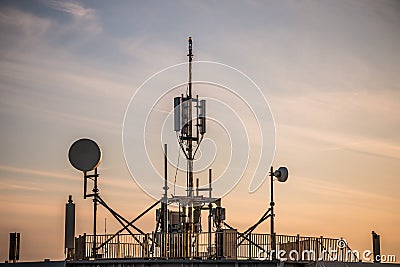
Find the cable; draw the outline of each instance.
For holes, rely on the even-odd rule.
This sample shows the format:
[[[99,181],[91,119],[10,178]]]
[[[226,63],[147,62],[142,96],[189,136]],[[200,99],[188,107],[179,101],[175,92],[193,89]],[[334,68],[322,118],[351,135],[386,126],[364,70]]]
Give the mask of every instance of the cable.
[[[197,145],[193,155],[193,159],[194,158],[198,149],[199,148],[204,136],[205,135],[201,135],[201,138],[198,144]]]
[[[180,156],[181,152],[180,154],[180,148],[178,148],[178,155],[176,168],[174,180],[174,190],[173,188],[174,195],[175,197],[176,189],[176,182],[179,165]],[[179,142],[179,138],[177,133],[177,138]]]

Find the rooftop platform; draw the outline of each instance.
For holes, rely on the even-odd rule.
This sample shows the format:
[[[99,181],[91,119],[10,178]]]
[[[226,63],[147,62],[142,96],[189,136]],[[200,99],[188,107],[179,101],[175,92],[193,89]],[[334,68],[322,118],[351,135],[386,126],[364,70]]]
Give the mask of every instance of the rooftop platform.
[[[400,267],[400,263],[378,263],[356,262],[332,262],[318,261],[296,262],[263,261],[259,260],[181,260],[139,259],[103,259],[99,260],[62,261],[23,262],[19,263],[0,263],[0,267],[50,267],[119,267],[162,267],[166,266],[197,267],[209,267],[213,266],[230,267],[256,267],[260,266],[271,267]]]

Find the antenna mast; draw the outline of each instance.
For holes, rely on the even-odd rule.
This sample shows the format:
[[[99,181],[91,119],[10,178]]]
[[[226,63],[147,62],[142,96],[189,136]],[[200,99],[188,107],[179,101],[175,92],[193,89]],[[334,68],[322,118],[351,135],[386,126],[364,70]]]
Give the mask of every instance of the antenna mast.
[[[187,176],[188,180],[187,187],[187,193],[189,197],[193,197],[193,147],[192,140],[193,142],[192,129],[192,104],[191,106],[192,98],[192,62],[193,58],[192,49],[192,39],[193,38],[189,37],[188,42],[188,47],[189,51],[188,55],[189,61],[189,74],[188,89],[188,93],[187,98],[189,102],[188,113],[188,117],[189,121],[188,126],[188,149],[187,147],[188,153],[188,161]],[[191,208],[189,211],[189,216],[192,217],[190,216],[191,212]]]
[[[189,70],[188,93],[187,97],[188,105],[188,120],[187,149],[188,155],[187,164],[187,193],[188,197],[193,197],[193,145],[192,140],[193,142],[192,127],[192,62],[193,58],[192,49],[192,40],[189,36],[188,42],[189,48],[188,46],[189,51],[188,55],[189,61]],[[191,204],[188,208],[188,230],[190,236],[193,226],[193,208]]]
[[[187,162],[186,177],[187,181],[186,196],[173,196],[169,201],[174,202],[178,202],[182,210],[179,216],[181,220],[181,224],[182,228],[180,230],[184,235],[183,245],[185,257],[191,257],[192,249],[192,234],[201,232],[201,222],[200,217],[201,207],[206,201],[206,204],[217,201],[216,199],[206,198],[198,195],[198,191],[203,191],[197,186],[197,194],[195,197],[194,190],[193,163],[194,158],[206,131],[206,100],[199,100],[198,94],[193,97],[192,90],[192,63],[193,59],[192,46],[192,37],[188,38],[188,80],[186,93],[174,98],[174,130],[177,134],[180,147],[186,158]],[[198,143],[195,146],[194,142]]]

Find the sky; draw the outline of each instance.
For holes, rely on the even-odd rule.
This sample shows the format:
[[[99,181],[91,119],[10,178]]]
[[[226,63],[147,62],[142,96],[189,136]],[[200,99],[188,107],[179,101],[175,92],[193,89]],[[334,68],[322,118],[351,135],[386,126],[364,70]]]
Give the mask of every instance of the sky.
[[[399,196],[400,184],[400,5],[397,1],[90,1],[12,1],[2,0],[0,7],[0,262],[8,257],[8,236],[10,232],[21,232],[21,260],[64,259],[64,206],[71,193],[77,209],[76,234],[92,233],[92,201],[82,197],[82,175],[69,164],[67,155],[69,146],[80,137],[93,138],[102,147],[103,157],[100,167],[100,192],[109,205],[128,218],[133,218],[155,201],[130,176],[138,170],[144,175],[153,176],[152,171],[128,159],[129,169],[123,154],[136,149],[122,142],[122,132],[130,130],[128,137],[142,141],[144,129],[141,124],[124,127],[124,118],[141,119],[145,114],[130,112],[131,97],[142,94],[137,103],[152,103],[158,92],[169,96],[161,101],[159,114],[167,114],[174,96],[184,92],[182,85],[169,93],[141,86],[149,77],[166,68],[187,61],[187,38],[192,35],[195,60],[218,62],[239,70],[250,78],[260,89],[236,90],[249,101],[251,108],[265,110],[269,122],[274,119],[275,130],[268,124],[267,130],[276,133],[268,146],[260,144],[260,137],[246,110],[222,89],[221,94],[201,84],[193,86],[195,93],[210,99],[208,111],[222,124],[208,122],[208,139],[200,153],[205,155],[220,145],[213,167],[216,178],[226,169],[237,171],[224,159],[250,152],[249,168],[254,168],[256,161],[249,148],[269,151],[276,145],[273,161],[274,167],[287,166],[290,172],[288,182],[275,184],[276,216],[276,232],[280,234],[345,238],[352,249],[372,249],[371,230],[381,235],[381,253],[400,257],[400,200]],[[245,176],[221,199],[227,210],[227,222],[241,231],[256,222],[268,207],[269,190],[267,182],[262,183],[255,192],[248,192],[252,173],[246,169]],[[169,131],[153,122],[155,128],[145,136],[155,135],[158,141],[149,145],[154,169],[162,171],[162,146],[159,131]],[[107,232],[119,230],[118,225],[105,210],[100,209],[98,227],[103,234],[105,217],[107,221]],[[154,231],[154,217],[152,213],[137,224],[146,231]],[[235,137],[237,126],[228,114],[238,114],[247,133]],[[226,83],[230,77],[226,68],[215,76]],[[222,95],[226,102],[212,110],[213,101]],[[256,230],[262,234],[270,231],[267,221]],[[259,165],[268,170],[270,161],[262,159]],[[223,112],[223,104],[228,104],[233,112]],[[199,175],[202,184],[206,183],[206,173]],[[172,154],[177,144],[168,141]],[[178,175],[177,184],[184,184],[184,178]],[[259,96],[260,91],[269,104],[269,108]],[[170,167],[169,174],[172,180],[175,169]],[[242,76],[237,74],[232,81],[239,81]],[[147,159],[138,150],[137,157]],[[171,165],[175,164],[176,158],[170,157]],[[167,77],[176,78],[178,71]],[[185,82],[187,76],[175,80]]]

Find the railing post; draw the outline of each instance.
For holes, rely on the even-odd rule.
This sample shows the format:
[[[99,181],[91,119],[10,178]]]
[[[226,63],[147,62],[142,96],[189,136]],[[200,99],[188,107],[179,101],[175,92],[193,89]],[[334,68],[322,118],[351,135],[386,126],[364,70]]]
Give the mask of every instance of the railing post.
[[[151,252],[154,257],[155,253],[155,241],[154,243],[155,239],[155,234],[153,230],[151,234],[152,238],[151,247],[149,251],[149,256],[150,258],[150,254]],[[160,249],[161,251],[161,248]]]
[[[90,255],[86,255],[86,253],[88,250],[86,248],[87,242],[86,244],[87,237],[86,233],[83,234],[84,240],[83,238],[84,253],[82,256],[86,259],[90,257]],[[93,250],[90,250],[90,254],[91,252]]]
[[[300,248],[300,236],[301,235],[297,234],[296,239],[297,252],[300,254],[301,253]]]
[[[117,257],[120,258],[121,258],[121,251],[120,247],[119,234],[117,236]]]
[[[250,260],[252,258],[251,251],[251,243],[252,242],[248,241],[249,246],[248,250],[249,252],[249,256],[248,256]],[[249,240],[251,240],[251,232],[248,236]]]
[[[170,243],[169,239],[170,241],[170,236],[168,235],[171,235],[167,232],[165,235],[165,256],[167,260],[169,257]]]
[[[147,232],[144,236],[144,239],[142,247],[143,248],[142,251],[143,258],[147,258],[148,256],[148,236]]]
[[[318,260],[319,260],[319,256],[320,258],[321,256],[323,261],[324,253],[322,253],[324,249],[324,237],[322,236],[320,236],[319,249],[319,255],[317,259]]]

